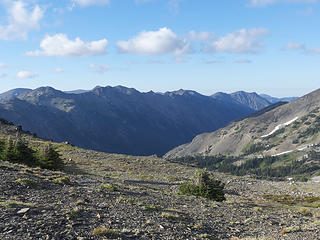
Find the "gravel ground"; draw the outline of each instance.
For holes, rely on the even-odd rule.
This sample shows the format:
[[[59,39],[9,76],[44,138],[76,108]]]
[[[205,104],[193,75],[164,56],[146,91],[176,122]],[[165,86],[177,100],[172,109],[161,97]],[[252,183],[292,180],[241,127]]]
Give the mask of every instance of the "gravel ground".
[[[249,177],[236,177],[215,173],[216,177],[226,183],[225,191],[227,200],[223,202],[214,202],[207,199],[178,195],[178,185],[192,177],[195,168],[170,162],[154,157],[133,157],[107,154],[84,150],[68,148],[60,152],[69,162],[64,172],[56,172],[16,165],[0,161],[0,239],[53,239],[57,240],[78,239],[213,239],[272,239],[309,240],[320,239],[320,197],[319,183],[274,182],[262,180],[256,180]]]

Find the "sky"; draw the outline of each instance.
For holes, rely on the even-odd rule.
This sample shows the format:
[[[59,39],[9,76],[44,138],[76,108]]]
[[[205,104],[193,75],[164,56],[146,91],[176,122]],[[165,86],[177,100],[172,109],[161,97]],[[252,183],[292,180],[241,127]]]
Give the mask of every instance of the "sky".
[[[320,0],[91,0],[0,0],[0,93],[15,88],[36,88],[42,86],[50,86],[62,90],[91,89],[98,85],[103,86],[114,86],[121,85],[135,88],[140,91],[162,92],[183,89],[195,90],[207,96],[219,91],[228,93],[241,90],[251,92],[265,93],[276,97],[301,96],[320,87],[320,33],[319,29],[320,17]]]

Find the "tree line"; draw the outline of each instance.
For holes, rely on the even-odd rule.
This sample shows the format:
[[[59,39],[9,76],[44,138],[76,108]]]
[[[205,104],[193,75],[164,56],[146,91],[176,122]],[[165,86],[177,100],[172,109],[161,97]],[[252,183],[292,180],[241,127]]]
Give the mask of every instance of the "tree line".
[[[51,170],[58,170],[63,168],[64,163],[59,154],[51,144],[46,144],[39,149],[35,150],[29,146],[28,142],[24,139],[20,137],[16,138],[9,137],[6,139],[0,139],[0,159],[4,161],[9,161],[7,162],[15,163],[24,164],[31,167],[35,167],[39,166],[39,167]]]

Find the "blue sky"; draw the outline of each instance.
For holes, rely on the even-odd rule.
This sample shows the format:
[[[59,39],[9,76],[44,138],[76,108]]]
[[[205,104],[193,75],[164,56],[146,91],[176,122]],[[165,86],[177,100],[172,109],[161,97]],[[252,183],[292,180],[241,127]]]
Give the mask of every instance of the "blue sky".
[[[319,29],[320,15],[320,0],[157,0],[61,0],[57,1],[39,0],[0,0],[0,92],[19,87],[36,88],[42,86],[51,86],[60,90],[91,89],[97,85],[104,86],[122,85],[135,88],[141,91],[170,91],[182,88],[195,90],[207,95],[220,91],[229,92],[241,90],[268,94],[279,97],[288,96],[300,96],[318,88],[320,72],[320,33]]]

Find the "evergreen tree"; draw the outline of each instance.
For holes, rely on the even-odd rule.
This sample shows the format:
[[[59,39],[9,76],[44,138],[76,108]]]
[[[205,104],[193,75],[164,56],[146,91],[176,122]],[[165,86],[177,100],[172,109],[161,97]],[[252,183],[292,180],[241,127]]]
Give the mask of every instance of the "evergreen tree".
[[[40,167],[52,170],[57,170],[62,168],[64,164],[62,159],[60,157],[59,153],[55,150],[51,144],[46,144],[48,145],[45,145],[41,152],[41,154],[39,158]]]
[[[16,157],[14,143],[10,136],[4,145],[2,150],[1,153],[1,159],[5,161],[13,162],[17,162],[17,158]]]
[[[14,143],[14,152],[17,162],[27,164],[25,165],[33,166],[37,164],[37,160],[34,154],[34,151],[29,147],[27,142],[21,138],[18,138]]]

